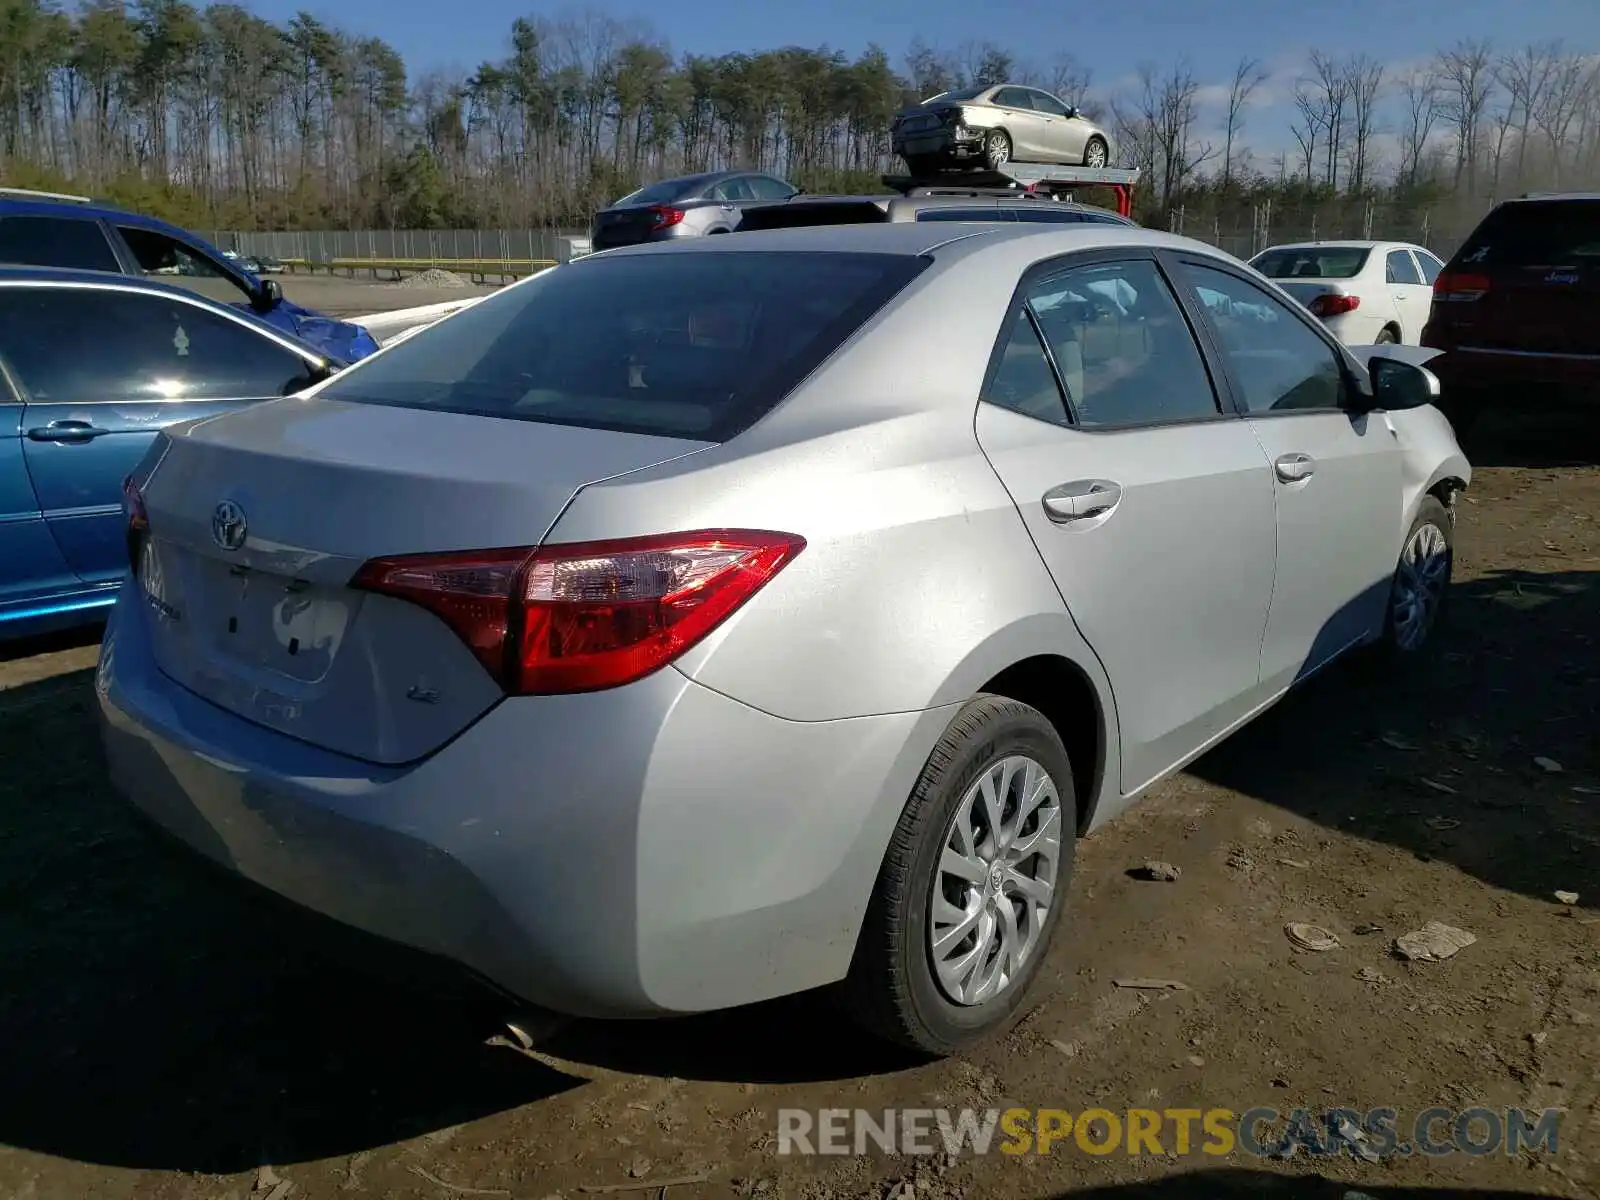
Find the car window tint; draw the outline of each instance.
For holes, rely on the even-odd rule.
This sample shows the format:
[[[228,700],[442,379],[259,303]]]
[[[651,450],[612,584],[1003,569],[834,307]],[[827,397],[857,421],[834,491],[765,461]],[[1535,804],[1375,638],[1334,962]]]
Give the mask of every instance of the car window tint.
[[[1029,110],[1033,107],[1027,91],[1020,88],[1004,88],[995,94],[994,103],[998,105]]]
[[[748,183],[757,199],[766,200],[785,200],[794,194],[794,189],[781,181],[768,176],[756,175],[748,177]]]
[[[182,299],[122,291],[81,288],[0,288],[0,351],[33,401],[41,403],[119,402],[194,399],[249,399],[281,396],[308,384],[308,366],[302,359],[262,333]]]
[[[0,262],[16,264],[120,273],[121,267],[100,225],[91,219],[35,216],[0,217]]]
[[[1003,210],[1010,214],[1016,221],[1036,223],[1083,223],[1086,218],[1080,210],[1047,203],[1040,203]]]
[[[144,275],[179,286],[222,303],[248,302],[252,296],[247,285],[201,252],[172,237],[153,230],[134,226],[117,226]]]
[[[1076,424],[1089,428],[1194,419],[1219,415],[1219,407],[1198,346],[1177,301],[1155,264],[1144,259],[1074,269],[1042,280],[1028,289],[1028,300],[1059,371]]]
[[[1362,271],[1370,255],[1370,248],[1300,246],[1270,249],[1252,260],[1250,265],[1272,279],[1309,278],[1331,279],[1338,278],[1354,278]]]
[[[1386,260],[1386,279],[1388,283],[1404,285],[1420,285],[1424,282],[1417,269],[1410,253],[1404,250],[1389,251]]]
[[[1187,262],[1182,266],[1210,317],[1234,377],[1240,385],[1244,404],[1251,413],[1341,407],[1346,400],[1344,371],[1335,351],[1286,305],[1271,294],[1228,273]]]
[[[944,207],[923,209],[916,214],[916,221],[1008,221],[1012,219],[1008,211],[992,206],[988,207]]]
[[[1443,263],[1431,254],[1418,250],[1414,255],[1420,270],[1423,281],[1431,287],[1443,269]]]
[[[734,177],[712,188],[711,199],[726,202],[757,200],[756,194],[746,177]]]
[[[1033,107],[1037,110],[1052,115],[1064,117],[1068,116],[1068,109],[1064,104],[1049,94],[1039,90],[1035,89],[1029,92]]]
[[[328,398],[713,441],[725,441],[763,416],[868,318],[929,265],[923,257],[871,253],[743,251],[729,254],[673,254],[583,258],[492,295],[336,376]]]
[[[1062,425],[1069,424],[1067,408],[1057,379],[1026,309],[1019,308],[1006,337],[1005,344],[989,375],[981,397],[984,401],[1028,416]]]
[[[1490,212],[1471,234],[1454,260],[1459,268],[1524,268],[1538,270],[1566,268],[1585,273],[1600,269],[1600,200],[1582,199],[1506,202]]]

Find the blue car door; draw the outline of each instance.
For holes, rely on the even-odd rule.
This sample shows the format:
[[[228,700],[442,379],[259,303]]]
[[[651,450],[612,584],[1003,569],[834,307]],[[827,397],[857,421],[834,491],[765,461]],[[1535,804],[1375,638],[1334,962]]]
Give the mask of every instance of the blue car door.
[[[265,331],[198,301],[172,293],[106,285],[44,284],[0,289],[0,351],[10,366],[24,398],[20,443],[39,507],[67,566],[87,584],[115,584],[127,567],[120,484],[147,452],[157,431],[172,423],[224,413],[243,404],[280,397],[309,383],[314,365]]]
[[[0,634],[5,621],[42,614],[52,602],[61,600],[81,586],[75,574],[67,567],[45,523],[25,463],[22,442],[24,408],[10,387],[5,371],[0,368]]]

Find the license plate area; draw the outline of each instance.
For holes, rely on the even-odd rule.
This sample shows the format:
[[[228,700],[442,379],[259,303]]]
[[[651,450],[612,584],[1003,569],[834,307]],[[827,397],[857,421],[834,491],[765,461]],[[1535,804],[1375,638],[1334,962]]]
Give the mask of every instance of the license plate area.
[[[931,153],[940,150],[943,146],[943,139],[938,137],[919,137],[908,140],[905,146],[906,151],[914,154],[921,153]]]
[[[937,117],[924,115],[912,118],[905,123],[906,132],[915,132],[929,130],[937,127],[940,121]]]
[[[326,678],[355,618],[362,597],[348,588],[329,586],[215,559],[159,542],[146,557],[141,579],[151,604],[171,633],[183,638],[216,665],[230,664],[251,674],[263,673],[309,685]]]

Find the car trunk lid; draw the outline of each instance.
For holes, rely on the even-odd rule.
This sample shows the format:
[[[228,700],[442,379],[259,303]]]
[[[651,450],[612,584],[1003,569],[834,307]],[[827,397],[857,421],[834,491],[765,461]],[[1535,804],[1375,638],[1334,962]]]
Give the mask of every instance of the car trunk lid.
[[[435,750],[502,698],[502,690],[464,642],[440,619],[418,605],[349,586],[361,563],[380,556],[537,545],[572,496],[583,486],[703,449],[708,443],[456,413],[307,398],[273,402],[174,431],[142,492],[150,529],[138,563],[153,651],[162,671],[177,683],[245,719],[327,749],[383,765],[413,761]]]

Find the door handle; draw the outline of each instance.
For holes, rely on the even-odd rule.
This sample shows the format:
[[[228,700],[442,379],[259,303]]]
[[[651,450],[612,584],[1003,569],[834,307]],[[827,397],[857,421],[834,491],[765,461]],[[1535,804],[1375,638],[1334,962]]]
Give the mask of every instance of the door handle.
[[[1047,517],[1057,523],[1065,523],[1100,515],[1110,511],[1120,502],[1122,491],[1120,485],[1106,480],[1085,480],[1058,485],[1045,493],[1041,502]]]
[[[88,422],[76,420],[64,420],[50,423],[46,426],[29,429],[26,436],[31,440],[64,443],[77,443],[86,442],[110,432],[109,430],[97,427]]]
[[[1274,463],[1274,468],[1278,478],[1282,481],[1290,483],[1303,481],[1311,477],[1315,470],[1315,463],[1311,456],[1300,452],[1280,456]]]

